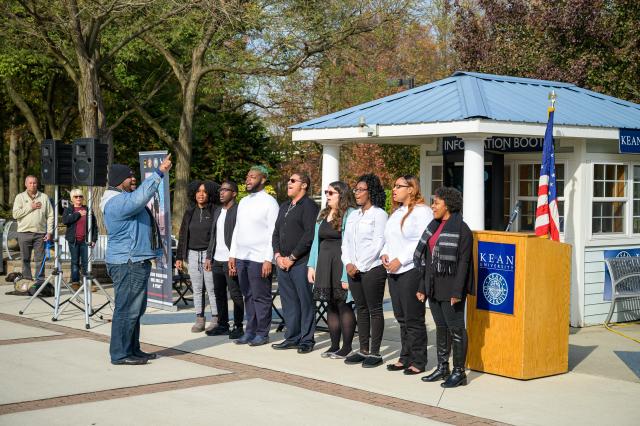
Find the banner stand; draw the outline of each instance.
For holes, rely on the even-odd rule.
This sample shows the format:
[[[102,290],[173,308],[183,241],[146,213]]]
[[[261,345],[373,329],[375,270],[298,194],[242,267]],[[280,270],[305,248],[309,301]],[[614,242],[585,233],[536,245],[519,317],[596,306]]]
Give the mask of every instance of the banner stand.
[[[172,286],[173,270],[171,231],[171,211],[169,187],[169,174],[165,173],[157,192],[147,205],[158,225],[163,243],[163,253],[161,258],[153,260],[148,286],[148,306],[169,311],[177,311],[177,306],[173,306],[173,290]],[[152,174],[159,166],[168,153],[167,151],[148,151],[139,153],[141,179],[143,180]]]

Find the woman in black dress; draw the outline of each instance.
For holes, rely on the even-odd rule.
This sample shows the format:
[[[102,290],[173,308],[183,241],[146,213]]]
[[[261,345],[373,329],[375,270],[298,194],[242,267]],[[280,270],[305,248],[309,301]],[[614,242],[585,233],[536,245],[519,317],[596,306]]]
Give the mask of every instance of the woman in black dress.
[[[428,298],[430,309],[436,326],[437,368],[430,374],[421,379],[426,382],[445,380],[440,386],[448,388],[466,384],[465,364],[467,349],[467,334],[465,326],[465,302],[467,294],[474,294],[473,241],[472,232],[462,218],[462,195],[458,190],[448,187],[440,187],[435,192],[432,207],[434,219],[423,233],[414,256],[414,262],[417,267],[424,270],[424,281],[417,294],[417,299],[423,302]],[[453,346],[453,371],[450,373],[448,360],[451,342]]]
[[[308,281],[314,284],[314,299],[320,301],[327,302],[327,319],[331,340],[331,347],[320,356],[336,359],[344,359],[352,350],[352,341],[355,333],[356,319],[351,304],[351,296],[348,290],[346,269],[341,260],[341,244],[348,215],[354,210],[355,202],[352,192],[344,182],[337,181],[330,184],[325,192],[327,205],[320,213],[315,228],[315,235],[308,263]],[[344,341],[340,348],[340,339],[341,335]]]

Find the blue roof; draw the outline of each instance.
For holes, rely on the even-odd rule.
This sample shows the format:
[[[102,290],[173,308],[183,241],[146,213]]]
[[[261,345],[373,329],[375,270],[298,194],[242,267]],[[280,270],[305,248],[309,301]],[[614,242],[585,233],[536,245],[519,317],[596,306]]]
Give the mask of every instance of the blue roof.
[[[572,84],[550,81],[468,72],[456,72],[451,77],[385,97],[291,126],[292,129],[318,129],[352,127],[358,126],[361,116],[367,124],[395,125],[457,121],[480,118],[501,121],[525,123],[547,123],[548,92],[555,90],[557,97],[554,125],[570,125],[615,128],[640,128],[640,105],[578,87]]]

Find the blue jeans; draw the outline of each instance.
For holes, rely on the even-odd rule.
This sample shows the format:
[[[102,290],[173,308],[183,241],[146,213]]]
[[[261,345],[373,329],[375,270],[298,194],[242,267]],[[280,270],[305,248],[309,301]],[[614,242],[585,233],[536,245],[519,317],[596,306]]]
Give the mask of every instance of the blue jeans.
[[[239,285],[245,299],[245,306],[247,323],[245,329],[245,335],[254,336],[267,337],[270,329],[272,312],[271,307],[271,276],[264,279],[261,275],[262,269],[262,263],[247,260],[237,259],[236,263]]]
[[[315,319],[315,304],[313,300],[312,287],[307,278],[307,267],[306,263],[299,263],[294,265],[287,271],[278,268],[278,286],[286,328],[285,335],[285,340],[292,343],[299,344],[314,345]]]
[[[87,271],[88,263],[88,245],[83,241],[76,241],[73,243],[69,243],[69,249],[71,256],[71,282],[80,282],[80,266],[84,275],[86,275]]]
[[[147,286],[152,262],[148,260],[133,263],[130,261],[126,264],[107,264],[107,271],[113,282],[115,293],[115,307],[112,322],[110,349],[111,362],[114,362],[140,353],[139,337],[140,333],[140,319],[146,310],[147,300]]]

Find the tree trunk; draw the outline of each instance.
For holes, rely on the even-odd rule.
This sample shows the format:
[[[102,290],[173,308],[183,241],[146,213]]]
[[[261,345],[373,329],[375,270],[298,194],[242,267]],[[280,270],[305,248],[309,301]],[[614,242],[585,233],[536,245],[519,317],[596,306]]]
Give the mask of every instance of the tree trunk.
[[[175,182],[172,215],[172,234],[178,235],[182,217],[188,205],[188,198],[187,189],[190,177],[191,156],[192,152],[193,122],[195,111],[195,106],[198,84],[194,79],[190,79],[187,84],[184,91],[183,108],[181,119],[179,134],[176,147],[175,160]]]
[[[19,191],[18,174],[18,152],[19,132],[17,128],[13,127],[8,131],[9,141],[9,198],[8,203],[12,204],[14,202],[15,198]]]
[[[0,208],[3,208],[5,205],[5,197],[6,193],[5,188],[5,172],[7,167],[6,162],[2,161],[4,162],[0,162]],[[4,137],[0,137],[0,156],[4,158],[4,146],[5,144]]]
[[[100,138],[102,142],[107,144],[109,153],[108,164],[112,164],[113,160],[113,150],[111,133],[107,131],[105,116],[104,106],[98,77],[98,73],[93,60],[78,55],[80,80],[78,86],[78,103],[79,115],[81,122],[83,136],[91,138]],[[106,231],[102,214],[98,206],[104,190],[102,187],[95,187],[92,207],[99,227],[99,233],[104,234]]]

